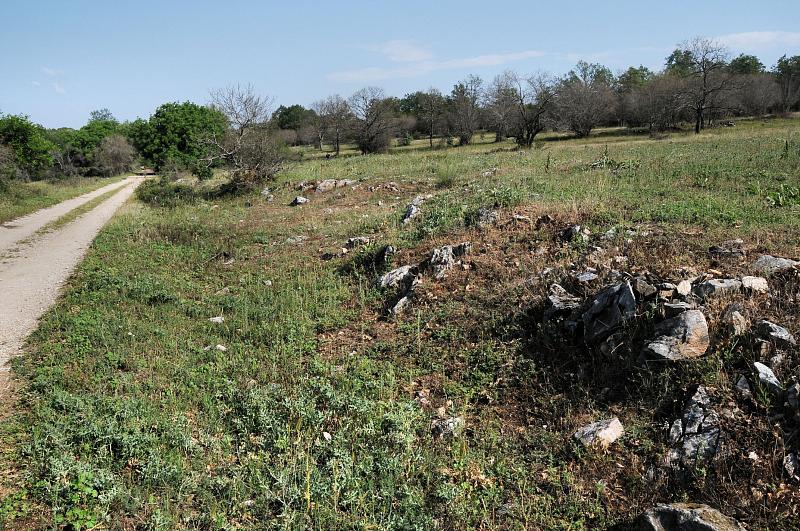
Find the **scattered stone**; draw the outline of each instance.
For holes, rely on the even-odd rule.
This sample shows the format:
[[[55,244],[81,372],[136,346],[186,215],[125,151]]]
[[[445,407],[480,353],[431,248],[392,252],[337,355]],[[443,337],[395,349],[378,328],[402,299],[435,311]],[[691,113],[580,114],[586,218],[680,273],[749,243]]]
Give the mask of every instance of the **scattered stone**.
[[[305,204],[310,202],[310,200],[302,196],[298,196],[294,198],[290,204],[290,206],[297,206]]]
[[[647,282],[644,278],[638,277],[634,281],[633,286],[634,292],[642,299],[646,299],[651,297],[657,294],[657,290],[656,287]]]
[[[758,374],[758,378],[760,382],[772,395],[776,396],[783,393],[783,388],[780,382],[770,368],[762,363],[758,362],[754,362],[754,366]]]
[[[314,189],[315,185],[311,183],[305,181],[301,181],[297,186],[296,189],[303,192]]]
[[[712,407],[705,387],[699,385],[697,389],[687,402],[681,418],[675,420],[670,430],[670,442],[673,446],[669,451],[667,457],[667,463],[672,466],[690,469],[699,463],[712,459],[716,454],[721,434],[719,427],[719,417]]]
[[[566,228],[559,233],[559,240],[566,242],[579,242],[583,243],[588,242],[590,234],[589,230],[576,224],[577,225],[572,225]]]
[[[307,236],[301,235],[295,235],[297,236],[292,236],[286,239],[286,243],[294,245],[301,243],[307,239]]]
[[[739,239],[724,241],[720,245],[716,245],[709,248],[709,254],[725,257],[735,257],[737,256],[742,257],[746,254],[743,248],[743,240]]]
[[[768,255],[762,255],[751,266],[753,270],[760,272],[768,276],[773,274],[779,272],[794,268],[800,265],[800,262],[794,260]]]
[[[688,280],[681,280],[675,288],[679,296],[686,297],[691,293],[692,289],[692,283]]]
[[[264,197],[266,198],[266,200],[270,202],[273,201],[274,197],[270,188],[269,187],[265,187],[261,190],[260,194]]]
[[[221,344],[217,344],[215,347],[215,349],[221,352],[226,352],[228,348]]]
[[[576,280],[580,283],[588,283],[593,281],[597,279],[598,275],[594,272],[590,271],[585,272],[581,273],[576,276]]]
[[[354,185],[356,181],[348,179],[340,179],[342,180],[337,180],[335,186],[337,188],[341,188]]]
[[[597,294],[586,312],[582,316],[586,341],[590,343],[601,341],[626,321],[635,315],[636,309],[636,302],[631,285],[627,280],[625,282],[608,287],[602,290]]]
[[[225,320],[224,316],[214,316],[216,317],[211,317],[209,320],[211,323],[220,324],[224,322]]]
[[[425,196],[420,195],[415,197],[407,207],[406,212],[402,221],[403,224],[407,224],[413,219],[418,216],[421,211],[421,206],[426,199]]]
[[[498,168],[489,168],[491,169],[482,172],[481,175],[484,179],[485,178],[491,177],[497,174]]]
[[[352,249],[361,246],[366,245],[370,243],[370,239],[368,237],[364,237],[358,236],[360,237],[351,237],[346,241],[345,245],[348,249]]]
[[[485,208],[479,208],[476,213],[476,219],[475,223],[477,227],[484,228],[498,224],[499,215],[496,211]]]
[[[326,179],[321,181],[316,185],[315,190],[316,193],[324,193],[333,189],[336,188],[336,180],[332,179]]]
[[[727,325],[734,336],[739,336],[746,333],[750,326],[750,322],[742,313],[743,310],[741,306],[737,304],[730,304],[724,311],[721,318],[722,322]]]
[[[584,446],[592,448],[606,448],[624,434],[624,427],[616,416],[611,419],[598,421],[583,427],[574,433],[573,437],[581,442]]]
[[[663,305],[665,316],[669,318],[675,317],[689,310],[695,309],[695,307],[692,303],[680,301],[681,302],[667,303]]]
[[[380,288],[387,289],[391,289],[401,287],[408,287],[416,276],[418,275],[418,265],[405,265],[390,271],[378,278],[377,284]]]
[[[439,439],[454,436],[463,429],[465,423],[463,417],[451,417],[443,419],[434,419],[431,424],[431,431],[434,437]]]
[[[731,294],[740,292],[742,287],[742,283],[735,279],[710,279],[695,286],[693,290],[694,294],[703,299],[724,294]]]
[[[710,344],[708,326],[704,314],[698,310],[688,310],[677,316],[660,323],[656,328],[656,334],[661,334],[645,346],[643,353],[646,357],[676,361],[686,359],[695,358],[704,355]]]
[[[769,293],[769,285],[767,279],[763,277],[751,276],[745,276],[741,278],[742,286],[745,291],[749,293]]]
[[[583,301],[583,300],[569,293],[559,284],[552,284],[549,290],[548,301],[549,299],[551,305],[544,316],[549,318],[557,314],[568,313],[580,307]]]
[[[675,295],[678,287],[674,284],[666,282],[667,283],[661,283],[656,286],[658,291],[658,297],[667,300],[671,300]]]
[[[742,398],[751,398],[752,394],[749,384],[746,377],[744,375],[740,375],[735,385],[735,389],[738,395]]]
[[[518,214],[513,214],[512,218],[515,222],[530,223],[531,223],[531,221],[530,217],[524,215]]]
[[[660,504],[646,512],[637,520],[635,528],[638,531],[745,531],[744,527],[738,522],[707,505],[692,503],[673,503],[671,504]]]
[[[792,334],[785,328],[769,321],[765,320],[762,320],[757,323],[757,331],[761,339],[770,340],[780,347],[790,347],[796,345],[796,341]]]
[[[789,476],[796,479],[800,470],[800,462],[798,462],[798,456],[794,453],[790,453],[785,456],[783,460],[784,469]]]
[[[457,264],[457,259],[466,254],[471,250],[471,242],[464,242],[456,246],[448,245],[433,249],[428,262],[437,280],[444,278],[447,271]]]

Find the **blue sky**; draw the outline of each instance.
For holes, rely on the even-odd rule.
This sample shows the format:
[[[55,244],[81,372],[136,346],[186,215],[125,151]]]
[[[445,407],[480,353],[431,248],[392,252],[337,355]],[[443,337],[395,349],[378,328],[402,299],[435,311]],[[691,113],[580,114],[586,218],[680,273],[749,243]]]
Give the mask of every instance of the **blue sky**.
[[[120,120],[149,116],[159,104],[169,101],[207,102],[209,90],[231,84],[251,83],[260,93],[274,97],[276,104],[309,103],[334,92],[347,96],[364,85],[378,85],[394,96],[432,86],[445,90],[471,72],[489,78],[508,68],[524,73],[542,70],[562,75],[579,59],[602,63],[617,71],[638,63],[657,69],[677,43],[698,35],[719,38],[735,53],[756,53],[768,67],[782,54],[800,54],[800,1],[670,0],[541,2],[537,1],[412,0],[332,2],[300,1],[138,0],[134,2],[81,0],[1,0],[0,15],[0,112],[25,114],[48,127],[81,127],[91,110],[107,106]]]

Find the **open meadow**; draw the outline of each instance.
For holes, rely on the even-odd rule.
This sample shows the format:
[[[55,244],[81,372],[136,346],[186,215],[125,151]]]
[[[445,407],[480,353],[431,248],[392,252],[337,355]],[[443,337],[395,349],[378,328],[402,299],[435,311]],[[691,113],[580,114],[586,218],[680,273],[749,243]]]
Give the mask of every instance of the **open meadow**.
[[[761,254],[800,258],[800,118],[739,120],[734,127],[716,127],[698,135],[678,131],[655,138],[621,129],[602,129],[583,139],[543,133],[529,150],[487,136],[469,146],[429,149],[425,140],[366,157],[347,151],[332,159],[310,149],[265,189],[241,195],[214,194],[214,180],[198,184],[208,193],[168,194],[162,184],[145,185],[100,234],[57,305],[47,313],[14,367],[19,400],[3,422],[2,518],[6,527],[23,529],[49,525],[110,529],[239,528],[403,529],[501,528],[514,529],[621,529],[656,503],[687,501],[710,504],[752,528],[792,529],[800,527],[800,494],[785,459],[798,453],[798,412],[759,382],[752,363],[782,352],[774,373],[787,390],[800,374],[800,350],[788,343],[767,350],[752,331],[730,332],[730,303],[748,323],[764,319],[800,332],[800,277],[795,269],[768,276],[769,292],[738,290],[684,302],[703,309],[711,343],[704,356],[675,362],[645,362],[640,355],[683,279],[742,278]],[[552,311],[553,283],[584,304],[605,286],[625,281],[636,287],[636,308],[616,333],[598,345],[586,340],[566,316]],[[709,397],[702,410],[718,437],[706,459],[664,461],[676,447],[671,428],[700,384]],[[619,418],[625,434],[604,449],[582,445],[572,434],[592,421]],[[387,271],[415,263],[420,271],[410,286],[382,289],[376,282]],[[432,249],[469,242],[447,267],[438,268]],[[709,253],[710,247],[741,238],[736,251]],[[402,223],[413,198],[420,197],[418,215]],[[742,375],[749,394],[736,390]],[[310,201],[290,206],[297,195]],[[340,180],[326,190],[321,181]]]

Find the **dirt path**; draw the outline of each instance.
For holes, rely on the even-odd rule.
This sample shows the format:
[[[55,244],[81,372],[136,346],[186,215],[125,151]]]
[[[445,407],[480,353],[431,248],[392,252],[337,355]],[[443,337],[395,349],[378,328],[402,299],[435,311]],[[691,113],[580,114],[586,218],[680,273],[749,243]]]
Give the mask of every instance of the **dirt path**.
[[[0,232],[0,256],[15,246],[19,247],[12,257],[0,264],[0,399],[4,396],[8,383],[9,359],[18,353],[26,338],[35,328],[40,317],[56,300],[63,282],[67,279],[97,234],[124,202],[128,199],[143,179],[132,177],[75,199],[70,200],[12,222],[16,236],[12,237]],[[89,200],[115,188],[121,188],[115,194],[90,211],[56,230],[36,236],[36,230]],[[29,238],[23,245],[19,243]]]
[[[16,244],[32,236],[41,228],[76,208],[109,191],[120,188],[130,183],[132,178],[128,178],[121,181],[112,183],[77,197],[70,199],[19,218],[0,224],[0,255]]]

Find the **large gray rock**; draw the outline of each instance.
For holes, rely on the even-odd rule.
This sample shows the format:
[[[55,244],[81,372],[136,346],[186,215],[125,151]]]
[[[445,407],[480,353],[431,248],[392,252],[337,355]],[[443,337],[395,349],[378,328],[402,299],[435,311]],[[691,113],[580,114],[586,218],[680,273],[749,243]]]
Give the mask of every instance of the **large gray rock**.
[[[636,314],[636,301],[630,282],[625,282],[605,288],[596,295],[591,304],[582,317],[586,342],[595,343],[602,340]]]
[[[377,285],[381,288],[386,289],[403,288],[407,288],[418,275],[418,265],[405,265],[390,271],[378,278]]]
[[[699,386],[687,402],[682,414],[681,418],[675,420],[670,429],[669,438],[671,447],[667,455],[667,463],[675,468],[692,469],[698,464],[711,460],[717,454],[721,433],[719,426],[719,417],[712,407],[707,391],[703,386]]]
[[[420,214],[421,210],[421,206],[427,198],[421,195],[415,197],[407,207],[405,214],[402,221],[403,224],[407,224]]]
[[[743,276],[741,279],[743,289],[749,293],[769,293],[769,285],[766,278],[757,276]]]
[[[752,269],[763,274],[770,275],[779,272],[797,267],[800,263],[800,262],[794,260],[768,255],[761,255],[752,265]]]
[[[694,358],[704,355],[710,344],[708,325],[704,315],[700,310],[688,310],[675,317],[662,322],[656,328],[657,337],[646,345],[643,350],[645,357],[675,361]]]
[[[734,519],[726,516],[717,510],[707,505],[692,503],[674,503],[672,504],[660,504],[646,512],[637,520],[635,528],[638,531],[745,531],[741,524]]]
[[[774,396],[780,396],[783,392],[783,386],[777,378],[771,368],[759,362],[754,362],[754,368],[756,369],[758,378],[760,382],[768,392]]]
[[[584,446],[592,448],[606,448],[624,434],[623,426],[617,417],[610,418],[612,419],[597,421],[581,428],[574,433],[573,437],[581,442]]]
[[[703,299],[724,294],[731,294],[740,293],[743,284],[738,280],[734,279],[710,279],[694,286],[693,290],[694,294]]]
[[[471,242],[464,242],[457,245],[448,245],[433,249],[430,256],[428,263],[436,279],[441,279],[445,277],[447,271],[456,265],[458,259],[467,254],[471,249]]]
[[[485,228],[497,224],[499,219],[499,214],[495,211],[490,209],[484,208],[479,208],[476,213],[475,224],[480,228]]]
[[[578,308],[582,305],[583,301],[582,299],[573,295],[568,292],[559,284],[553,284],[550,286],[548,298],[550,305],[545,314],[546,319],[559,314],[569,313]]]
[[[739,239],[725,241],[718,245],[713,246],[709,248],[709,253],[713,255],[724,257],[738,257],[743,256],[746,254],[743,247],[743,240]]]
[[[297,206],[305,204],[310,202],[310,200],[302,196],[296,196],[290,204],[292,206]]]
[[[762,320],[757,323],[757,331],[760,338],[774,342],[777,346],[785,348],[796,345],[796,341],[792,334],[785,328],[769,321],[765,320]]]
[[[323,193],[332,190],[336,188],[336,179],[326,179],[321,181],[316,185],[315,190],[316,193]]]

